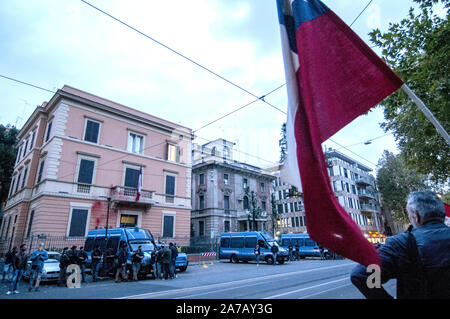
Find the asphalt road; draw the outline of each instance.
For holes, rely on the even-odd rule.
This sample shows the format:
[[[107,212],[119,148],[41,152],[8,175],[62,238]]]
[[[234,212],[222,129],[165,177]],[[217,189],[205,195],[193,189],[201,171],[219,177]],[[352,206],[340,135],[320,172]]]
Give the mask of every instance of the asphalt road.
[[[0,283],[0,299],[109,299],[113,298],[126,299],[269,299],[360,299],[364,298],[350,282],[349,275],[355,263],[348,260],[302,260],[278,265],[268,265],[263,263],[258,266],[254,263],[245,263],[233,264],[226,261],[205,262],[204,264],[190,265],[185,273],[179,273],[177,278],[172,280],[156,280],[150,279],[133,282],[114,283],[110,278],[93,284],[88,274],[88,282],[80,288],[74,288],[58,287],[54,284],[47,283],[42,284],[39,292],[28,292],[28,283],[22,281],[19,287],[20,294],[6,295],[9,286],[5,283]],[[395,296],[395,280],[384,285],[388,292]]]

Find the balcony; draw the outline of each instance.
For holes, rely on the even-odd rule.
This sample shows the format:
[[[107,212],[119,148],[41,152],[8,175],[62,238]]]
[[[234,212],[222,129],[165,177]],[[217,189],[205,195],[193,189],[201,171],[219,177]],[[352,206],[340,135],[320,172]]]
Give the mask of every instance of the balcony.
[[[378,212],[378,211],[375,205],[365,204],[361,204],[361,209],[359,209],[363,212],[373,213],[374,212]]]
[[[359,177],[356,181],[357,184],[369,186],[374,186],[373,181],[370,179],[366,177]]]
[[[238,211],[237,214],[237,219],[240,221],[248,220],[250,217],[250,220],[252,220],[252,216],[250,212],[247,210],[243,210],[245,211]],[[268,212],[264,211],[256,218],[256,221],[267,221],[267,213]]]
[[[139,199],[140,200],[136,201],[137,193],[137,188],[133,188],[120,186],[116,186],[112,188],[111,195],[111,200],[113,208],[118,207],[126,207],[130,208],[134,207],[139,208],[145,208],[147,212],[154,203],[153,196],[154,191],[141,190]]]
[[[363,190],[359,189],[358,192],[358,196],[362,198],[372,199],[376,199],[375,193],[372,192],[367,190]]]
[[[30,188],[24,188],[20,190],[19,191],[9,198],[5,206],[5,208],[8,208],[17,203],[23,201],[28,201],[31,199],[32,195],[32,189]]]

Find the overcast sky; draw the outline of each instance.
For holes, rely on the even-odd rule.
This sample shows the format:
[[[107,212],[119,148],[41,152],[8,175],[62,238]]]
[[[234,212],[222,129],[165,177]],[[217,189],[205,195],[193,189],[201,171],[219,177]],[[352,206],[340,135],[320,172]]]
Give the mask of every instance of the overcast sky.
[[[79,0],[5,0],[0,7],[0,74],[55,91],[66,84],[188,127],[194,130],[219,117],[256,99],[255,98],[103,14]],[[173,0],[169,1],[143,0],[90,0],[92,4],[258,96],[262,96],[285,83],[278,21],[275,0]],[[287,116],[262,102],[256,102],[226,118],[198,131],[196,142],[200,144],[221,137],[236,143],[235,159],[264,167],[278,161],[280,132]],[[397,152],[392,135],[380,137],[386,133],[378,125],[384,118],[381,108],[377,108],[368,115],[363,115],[333,136],[332,140],[349,148],[345,149],[330,141],[325,142],[325,146],[335,148],[374,169],[384,149]],[[38,104],[49,100],[53,94],[17,83],[0,77],[0,123],[22,126]],[[389,22],[398,22],[407,15],[413,0],[374,0],[351,28],[370,46],[368,32],[377,27],[386,32]],[[370,0],[324,0],[325,4],[350,25]],[[283,87],[264,99],[284,111],[287,107],[287,89]],[[364,145],[365,141],[377,137],[370,145]]]

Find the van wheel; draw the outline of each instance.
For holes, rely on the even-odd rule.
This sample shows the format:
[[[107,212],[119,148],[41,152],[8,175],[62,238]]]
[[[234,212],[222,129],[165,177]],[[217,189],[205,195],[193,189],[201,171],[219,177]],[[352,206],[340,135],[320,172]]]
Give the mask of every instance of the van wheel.
[[[284,264],[285,261],[282,259],[281,259],[277,262],[280,264]]]
[[[274,262],[274,258],[272,256],[268,256],[267,258],[266,256],[266,263],[270,265],[272,265]]]
[[[239,260],[237,256],[236,255],[232,255],[230,261],[233,263],[239,263]]]

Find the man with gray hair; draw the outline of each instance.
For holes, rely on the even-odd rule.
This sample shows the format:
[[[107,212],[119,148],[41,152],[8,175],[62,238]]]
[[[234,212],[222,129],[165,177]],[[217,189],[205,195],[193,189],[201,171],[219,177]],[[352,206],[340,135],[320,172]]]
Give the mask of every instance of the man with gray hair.
[[[397,279],[397,299],[415,299],[450,298],[450,228],[444,224],[445,216],[444,204],[435,193],[427,191],[413,192],[408,196],[406,208],[411,225],[406,232],[386,239],[386,244],[378,249],[381,261],[380,285],[376,286],[370,283],[372,272],[362,265],[355,266],[351,275],[351,281],[367,299],[393,299],[381,285],[392,279]]]

